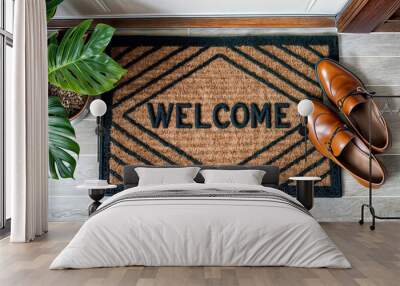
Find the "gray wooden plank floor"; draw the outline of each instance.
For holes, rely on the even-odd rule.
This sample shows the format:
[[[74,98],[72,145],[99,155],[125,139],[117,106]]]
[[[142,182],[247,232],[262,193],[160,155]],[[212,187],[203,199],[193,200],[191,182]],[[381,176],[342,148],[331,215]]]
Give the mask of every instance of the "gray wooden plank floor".
[[[7,238],[0,241],[0,286],[26,286],[66,285],[70,286],[79,285],[129,285],[144,286],[215,285],[239,286],[262,285],[302,285],[306,286],[313,285],[369,285],[384,286],[399,285],[398,273],[400,273],[400,223],[392,222],[382,222],[377,225],[377,229],[374,233],[368,229],[368,225],[360,226],[355,223],[323,223],[322,225],[332,239],[344,253],[353,265],[353,269],[313,269],[278,267],[133,267],[78,270],[63,270],[51,271],[47,269],[51,262],[79,229],[81,223],[50,223],[50,230],[48,234],[34,242],[29,244],[10,244]]]

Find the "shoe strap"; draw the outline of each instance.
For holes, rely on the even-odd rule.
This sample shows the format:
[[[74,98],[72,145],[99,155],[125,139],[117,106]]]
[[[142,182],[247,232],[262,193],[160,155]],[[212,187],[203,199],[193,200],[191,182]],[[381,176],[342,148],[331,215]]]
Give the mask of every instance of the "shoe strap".
[[[326,147],[330,153],[331,153],[336,157],[337,157],[341,154],[344,149],[355,136],[347,127],[348,126],[338,126],[335,130],[330,138],[326,143]]]
[[[337,102],[337,105],[340,110],[346,114],[350,114],[353,109],[359,104],[367,102],[367,98],[374,95],[376,93],[366,90],[365,88],[361,86],[357,86],[357,87],[345,95],[340,98]]]

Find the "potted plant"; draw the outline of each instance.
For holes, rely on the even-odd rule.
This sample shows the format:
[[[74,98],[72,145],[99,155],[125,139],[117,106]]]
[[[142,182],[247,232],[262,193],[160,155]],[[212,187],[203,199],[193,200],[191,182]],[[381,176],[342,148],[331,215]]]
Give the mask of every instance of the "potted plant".
[[[53,85],[54,84],[49,83],[49,88],[48,92],[50,97],[55,96],[59,98],[61,103],[65,109],[66,115],[71,123],[74,124],[78,123],[81,120],[86,117],[91,101],[91,97],[85,95],[81,95],[75,92],[69,91],[58,87]]]
[[[68,30],[59,42],[55,33],[48,38],[48,77],[50,85],[50,91],[54,90],[56,96],[49,96],[49,171],[51,178],[57,179],[62,178],[73,178],[76,165],[76,158],[80,153],[79,145],[75,140],[75,131],[69,120],[70,117],[79,116],[83,110],[78,107],[88,106],[90,96],[98,96],[114,88],[116,84],[127,71],[104,52],[114,33],[115,29],[108,25],[98,23],[89,36],[88,30],[91,26],[93,20],[85,20],[75,27]],[[64,98],[73,98],[74,95],[85,96],[83,102],[76,104],[78,110],[75,114],[70,110],[66,110],[62,103]],[[52,18],[62,0],[46,0],[48,21]]]

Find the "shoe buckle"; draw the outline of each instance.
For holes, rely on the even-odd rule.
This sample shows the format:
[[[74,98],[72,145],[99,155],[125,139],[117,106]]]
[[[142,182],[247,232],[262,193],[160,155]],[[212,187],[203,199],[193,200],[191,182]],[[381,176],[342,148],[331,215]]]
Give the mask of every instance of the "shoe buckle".
[[[364,95],[368,97],[373,97],[376,93],[377,92],[367,90],[366,88],[359,86],[358,86],[355,91],[352,92],[357,93],[359,93]]]
[[[340,110],[342,110],[344,104],[347,98],[353,95],[354,94],[350,93],[348,94],[345,96],[344,96],[338,100],[337,105]]]
[[[331,140],[330,140],[325,144],[327,149],[331,154],[332,152],[332,148],[331,144],[332,144]]]
[[[349,93],[338,100],[337,103],[338,108],[341,110],[343,109],[343,106],[348,97],[359,94],[361,94],[367,97],[371,97],[376,94],[374,93],[376,92],[366,90],[365,88],[358,86],[358,87]]]
[[[332,144],[335,137],[338,133],[342,131],[345,131],[350,130],[346,127],[348,126],[340,126],[342,127],[337,127],[330,138],[326,144],[325,144],[328,151],[333,154]]]

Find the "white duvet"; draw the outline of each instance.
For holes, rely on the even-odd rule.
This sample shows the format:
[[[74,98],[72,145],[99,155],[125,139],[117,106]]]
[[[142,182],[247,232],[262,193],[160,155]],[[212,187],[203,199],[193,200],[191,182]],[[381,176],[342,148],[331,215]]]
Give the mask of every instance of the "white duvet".
[[[125,201],[112,205],[114,201],[123,195],[134,192],[173,190],[201,190],[213,188],[231,190],[264,190],[285,196],[294,201],[296,200],[278,190],[261,186],[229,184],[182,184],[133,188],[117,194],[105,201],[101,206],[104,210],[88,219],[68,245],[51,264],[50,269],[106,267],[126,266],[131,265],[160,266],[279,266],[349,268],[350,264],[341,252],[330,239],[314,218],[290,205],[252,198],[173,198],[147,199],[136,201]]]

